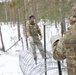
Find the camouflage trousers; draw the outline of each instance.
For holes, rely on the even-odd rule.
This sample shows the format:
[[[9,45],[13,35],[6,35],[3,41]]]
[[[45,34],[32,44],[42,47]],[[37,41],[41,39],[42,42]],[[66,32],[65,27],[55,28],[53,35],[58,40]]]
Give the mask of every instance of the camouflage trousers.
[[[34,60],[37,61],[37,57],[36,50],[36,46],[37,46],[42,57],[43,59],[44,57],[44,50],[42,46],[42,44],[40,40],[37,40],[33,42],[30,42],[30,45],[32,49],[33,57],[34,55]]]

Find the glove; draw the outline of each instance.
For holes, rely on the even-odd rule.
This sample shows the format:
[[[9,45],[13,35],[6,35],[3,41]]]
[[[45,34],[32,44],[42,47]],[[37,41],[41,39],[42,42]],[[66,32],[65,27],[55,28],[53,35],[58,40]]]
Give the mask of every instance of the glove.
[[[54,35],[56,36],[52,36],[51,41],[52,46],[57,44],[59,40],[61,37],[58,35]]]
[[[33,37],[31,36],[29,36],[28,39],[30,42],[33,42]]]
[[[40,37],[40,40],[42,40],[42,34]]]

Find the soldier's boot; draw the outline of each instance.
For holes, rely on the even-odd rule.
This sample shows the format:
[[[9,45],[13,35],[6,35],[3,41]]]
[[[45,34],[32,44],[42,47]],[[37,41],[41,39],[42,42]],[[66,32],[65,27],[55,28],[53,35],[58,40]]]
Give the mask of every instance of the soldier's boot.
[[[37,65],[37,57],[34,57],[35,64]]]
[[[45,57],[44,53],[42,54],[40,55],[42,55],[42,59],[44,59]],[[48,59],[50,58],[46,56],[46,60],[47,59]]]
[[[42,58],[42,60],[45,56],[43,51],[39,52],[41,53]]]

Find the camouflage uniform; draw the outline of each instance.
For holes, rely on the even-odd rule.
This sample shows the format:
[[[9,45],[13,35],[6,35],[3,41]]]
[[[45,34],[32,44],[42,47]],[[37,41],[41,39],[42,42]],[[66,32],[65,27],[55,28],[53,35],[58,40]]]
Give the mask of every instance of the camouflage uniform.
[[[33,39],[33,41],[30,41],[30,45],[31,45],[34,58],[35,61],[37,61],[36,48],[35,44],[36,45],[37,45],[38,48],[43,59],[44,57],[44,52],[41,41],[40,42],[39,36],[41,36],[41,32],[38,26],[38,25],[33,24],[35,25],[28,24],[27,27],[27,34],[28,38],[30,35]]]
[[[55,60],[62,60],[66,58],[67,62],[66,60],[67,64],[67,67],[68,75],[76,75],[76,23],[73,23],[75,24],[71,26],[69,31],[65,34],[63,38],[60,39],[60,41],[54,43],[53,46],[53,56]]]

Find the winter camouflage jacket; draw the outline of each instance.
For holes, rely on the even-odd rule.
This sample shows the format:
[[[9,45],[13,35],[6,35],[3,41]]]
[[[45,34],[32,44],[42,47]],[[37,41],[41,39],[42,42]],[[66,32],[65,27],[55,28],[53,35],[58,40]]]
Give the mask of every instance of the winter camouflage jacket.
[[[66,58],[67,66],[68,75],[76,75],[76,24],[75,24],[71,26],[69,31],[64,35],[64,37],[59,40],[60,41],[56,43],[56,41],[53,45],[53,56],[55,60],[62,60]]]

